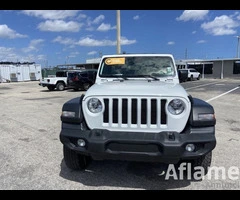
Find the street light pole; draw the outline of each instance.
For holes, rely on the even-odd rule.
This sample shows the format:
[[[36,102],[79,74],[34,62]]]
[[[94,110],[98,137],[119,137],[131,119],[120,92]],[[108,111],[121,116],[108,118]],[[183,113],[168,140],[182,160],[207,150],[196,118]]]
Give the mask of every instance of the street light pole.
[[[237,53],[236,58],[239,58],[239,44],[240,36],[236,36],[238,40],[237,47]]]
[[[121,49],[120,42],[121,42],[120,37],[121,36],[120,31],[120,10],[117,10],[116,14],[117,22],[117,54],[120,54],[121,53]]]

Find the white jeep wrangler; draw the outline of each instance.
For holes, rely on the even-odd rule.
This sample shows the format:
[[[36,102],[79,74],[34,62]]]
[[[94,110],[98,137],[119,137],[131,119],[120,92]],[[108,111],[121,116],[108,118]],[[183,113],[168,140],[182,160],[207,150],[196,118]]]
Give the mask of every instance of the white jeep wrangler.
[[[193,163],[193,166],[202,166],[207,170],[211,163],[212,151],[216,147],[215,128],[216,121],[213,107],[203,100],[191,97],[180,84],[174,59],[172,55],[168,54],[120,54],[118,55],[107,55],[102,57],[98,71],[95,84],[90,88],[81,96],[70,100],[63,105],[61,119],[62,123],[60,135],[60,140],[63,145],[63,153],[65,162],[68,167],[72,169],[85,169],[91,160],[99,160],[108,159],[151,162],[160,162],[170,164],[176,164],[186,160]]]
[[[56,90],[55,89],[59,91],[63,91],[67,86],[67,72],[69,71],[65,70],[61,70],[56,72],[56,75],[48,77],[45,77],[40,80],[39,85],[43,87],[47,87],[50,91]]]

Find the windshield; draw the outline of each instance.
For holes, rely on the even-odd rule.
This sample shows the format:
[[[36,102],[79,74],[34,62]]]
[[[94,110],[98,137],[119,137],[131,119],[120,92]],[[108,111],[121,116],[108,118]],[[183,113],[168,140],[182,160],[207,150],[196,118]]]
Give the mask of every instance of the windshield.
[[[102,77],[148,77],[146,76],[163,77],[174,76],[175,74],[174,65],[171,57],[163,56],[165,57],[157,56],[131,56],[123,57],[125,56],[121,57],[115,57],[105,58],[102,63],[101,66],[99,76]]]

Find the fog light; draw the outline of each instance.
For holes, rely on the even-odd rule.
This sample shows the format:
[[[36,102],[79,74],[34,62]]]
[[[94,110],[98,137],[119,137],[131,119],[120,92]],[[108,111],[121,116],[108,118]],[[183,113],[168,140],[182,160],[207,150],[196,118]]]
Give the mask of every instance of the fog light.
[[[192,152],[195,150],[195,145],[193,144],[187,144],[185,149],[187,150],[185,151]]]
[[[77,142],[78,146],[83,147],[87,144],[86,143],[83,139],[78,139]]]

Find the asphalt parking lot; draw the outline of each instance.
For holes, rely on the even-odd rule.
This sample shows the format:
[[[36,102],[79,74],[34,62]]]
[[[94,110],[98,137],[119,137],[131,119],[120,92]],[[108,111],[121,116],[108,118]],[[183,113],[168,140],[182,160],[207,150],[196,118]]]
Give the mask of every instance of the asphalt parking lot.
[[[120,161],[93,161],[87,170],[83,171],[73,171],[67,168],[63,160],[62,145],[59,140],[59,135],[61,127],[60,117],[62,105],[67,101],[82,94],[84,92],[71,90],[59,91],[49,91],[45,88],[38,85],[38,81],[13,83],[0,83],[0,133],[1,137],[0,142],[0,189],[3,190],[182,190],[210,190],[214,189],[221,190],[229,189],[240,190],[240,90],[240,79],[201,79],[198,81],[192,81],[181,83],[188,93],[195,97],[200,98],[210,103],[214,107],[217,121],[216,130],[217,145],[213,152],[212,166],[219,167],[223,170],[218,177],[214,176],[199,181],[186,179],[180,180],[171,179],[166,181],[161,174],[164,170],[164,166],[160,164],[141,163]],[[229,170],[235,167],[234,176],[229,177]]]

